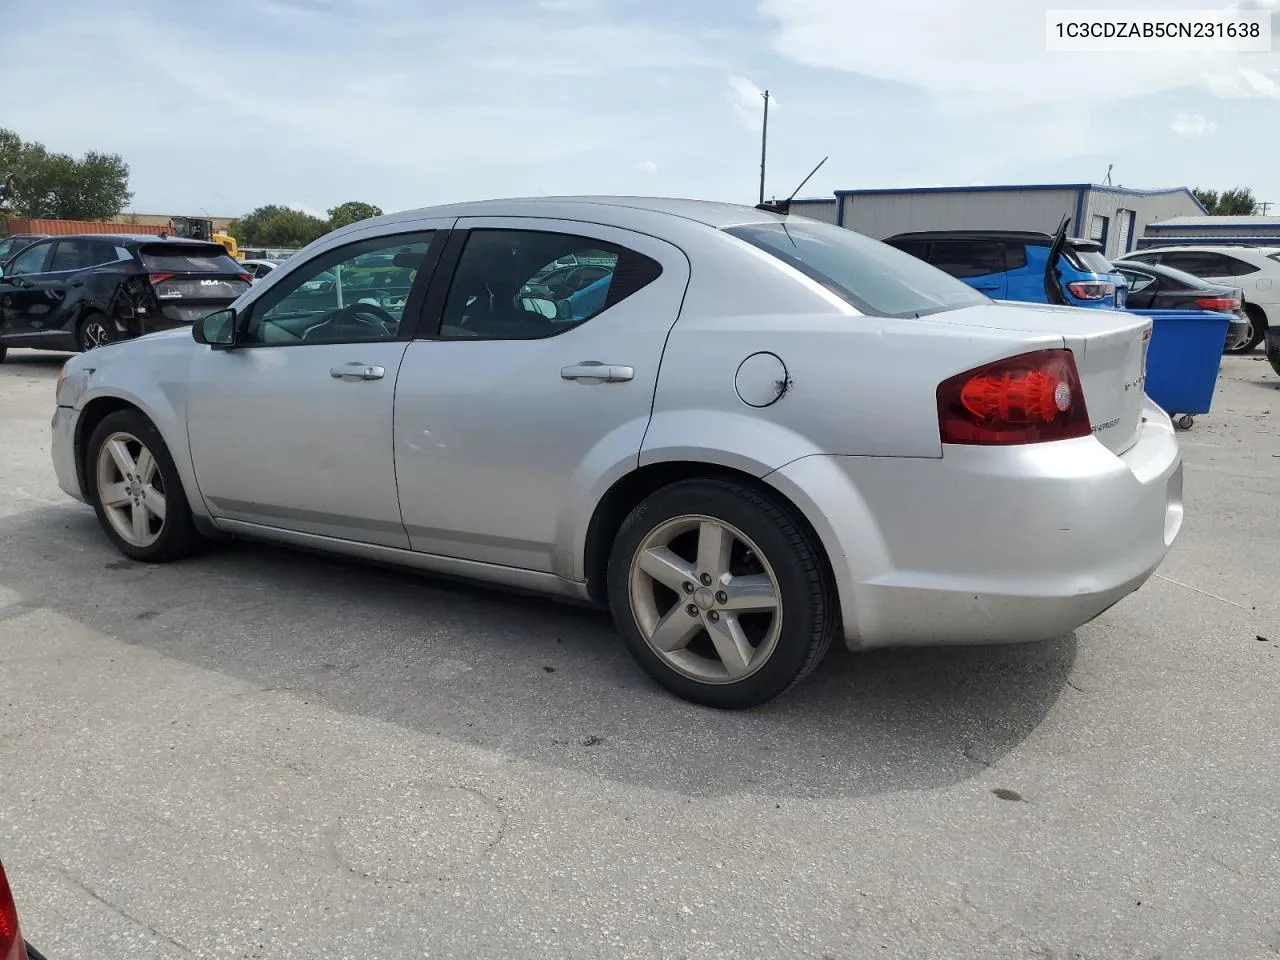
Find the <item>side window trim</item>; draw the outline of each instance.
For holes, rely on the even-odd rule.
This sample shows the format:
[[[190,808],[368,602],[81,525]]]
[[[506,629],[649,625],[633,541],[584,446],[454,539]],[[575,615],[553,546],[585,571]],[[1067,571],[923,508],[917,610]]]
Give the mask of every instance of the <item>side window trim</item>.
[[[446,300],[464,249],[472,231],[468,228],[449,230],[449,236],[436,263],[436,268],[426,291],[418,325],[412,339],[427,340],[443,340],[441,331]]]
[[[407,342],[415,338],[422,316],[422,308],[426,293],[436,274],[441,254],[451,232],[447,227],[420,226],[416,229],[398,233],[383,233],[360,237],[342,245],[331,247],[291,268],[285,276],[262,296],[254,299],[237,319],[237,325],[242,333],[248,330],[254,319],[263,309],[263,304],[288,289],[289,277],[296,275],[301,276],[310,266],[356,246],[374,241],[413,242],[404,238],[432,235],[427,252],[410,291],[396,336],[386,342]],[[265,348],[329,345],[347,341],[249,342],[238,344],[238,348]],[[354,343],[370,341],[348,341]]]

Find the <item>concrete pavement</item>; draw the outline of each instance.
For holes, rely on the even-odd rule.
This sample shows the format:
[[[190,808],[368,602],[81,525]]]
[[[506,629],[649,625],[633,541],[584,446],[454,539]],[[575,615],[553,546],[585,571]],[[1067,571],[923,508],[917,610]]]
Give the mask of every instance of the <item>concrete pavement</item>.
[[[165,568],[133,564],[111,549],[91,512],[58,492],[48,461],[48,422],[59,359],[14,351],[0,369],[0,815],[0,845],[29,937],[54,960],[123,958],[718,957],[1247,958],[1280,954],[1280,381],[1261,360],[1227,357],[1214,410],[1182,436],[1187,459],[1185,531],[1155,580],[1071,638],[1022,648],[834,653],[813,678],[787,697],[753,713],[721,714],[671,699],[633,667],[604,616],[555,604],[257,546],[238,545]]]

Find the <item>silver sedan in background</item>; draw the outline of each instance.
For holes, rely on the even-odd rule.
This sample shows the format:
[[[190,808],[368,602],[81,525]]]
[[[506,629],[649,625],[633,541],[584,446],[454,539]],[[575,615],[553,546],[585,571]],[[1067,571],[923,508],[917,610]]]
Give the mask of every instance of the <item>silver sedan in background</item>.
[[[781,694],[809,673],[837,637],[855,651],[891,645],[1036,641],[1071,632],[1140,586],[1160,563],[1182,524],[1181,458],[1169,418],[1143,394],[1150,320],[1119,312],[998,304],[912,256],[838,227],[740,205],[634,198],[550,198],[449,205],[366,220],[323,237],[264,278],[231,307],[184,329],[97,349],[69,361],[59,381],[51,449],[60,486],[96,509],[106,534],[125,555],[141,561],[175,561],[220,536],[266,539],[608,605],[637,662],[674,694],[721,708],[749,707]]]

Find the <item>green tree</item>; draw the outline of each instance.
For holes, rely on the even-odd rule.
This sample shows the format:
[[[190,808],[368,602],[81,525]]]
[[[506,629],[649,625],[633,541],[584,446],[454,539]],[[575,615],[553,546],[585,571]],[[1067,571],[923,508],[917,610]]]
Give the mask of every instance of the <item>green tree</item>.
[[[81,160],[64,153],[50,153],[41,143],[24,141],[10,130],[0,130],[0,205],[13,210],[20,216],[67,219],[111,219],[128,203],[132,196],[128,188],[129,167],[119,155],[89,151]]]
[[[272,204],[260,207],[231,223],[230,228],[231,233],[241,245],[257,245],[273,247],[302,247],[328,232],[330,228],[327,221],[288,207]]]
[[[381,216],[383,213],[382,209],[373,204],[357,201],[348,201],[328,210],[330,229],[337,229],[365,219]]]
[[[1206,208],[1209,214],[1214,216],[1251,215],[1257,211],[1258,204],[1250,188],[1244,187],[1236,187],[1220,192],[1214,190],[1197,188],[1192,191]]]

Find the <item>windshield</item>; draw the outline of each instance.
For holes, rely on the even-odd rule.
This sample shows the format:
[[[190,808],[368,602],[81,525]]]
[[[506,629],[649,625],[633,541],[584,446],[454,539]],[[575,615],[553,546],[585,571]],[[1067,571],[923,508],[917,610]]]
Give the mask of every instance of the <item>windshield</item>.
[[[792,266],[867,315],[891,317],[914,317],[992,302],[967,284],[900,250],[847,229],[819,223],[790,221],[761,223],[728,228],[725,232],[745,241]]]
[[[190,272],[244,274],[244,268],[227,254],[225,248],[216,244],[201,245],[197,244],[157,244],[145,244],[140,251],[140,258],[147,272]]]

